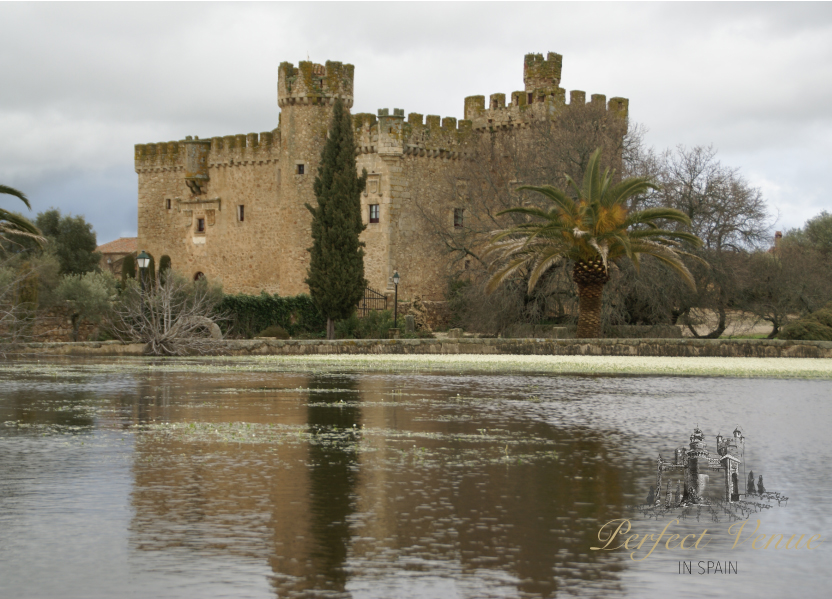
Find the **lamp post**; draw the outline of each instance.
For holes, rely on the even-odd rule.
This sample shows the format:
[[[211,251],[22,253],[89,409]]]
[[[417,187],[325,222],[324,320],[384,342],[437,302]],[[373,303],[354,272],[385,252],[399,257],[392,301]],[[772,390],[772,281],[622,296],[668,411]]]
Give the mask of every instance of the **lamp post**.
[[[149,265],[150,261],[150,257],[143,249],[137,257],[137,263],[139,267],[140,271],[140,281],[142,293],[144,292],[145,288],[145,283],[144,279],[145,275],[145,272]]]
[[[397,320],[397,294],[400,277],[397,271],[394,271],[394,274],[392,278],[394,285],[395,289],[394,306],[394,328],[398,329]]]

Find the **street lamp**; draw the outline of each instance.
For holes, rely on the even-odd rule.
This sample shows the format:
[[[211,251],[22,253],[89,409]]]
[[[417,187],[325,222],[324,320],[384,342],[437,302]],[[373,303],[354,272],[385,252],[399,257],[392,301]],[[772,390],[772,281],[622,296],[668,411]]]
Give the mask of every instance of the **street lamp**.
[[[394,271],[394,274],[392,278],[395,287],[394,310],[394,328],[398,328],[397,323],[397,294],[400,277],[397,271]]]
[[[137,257],[137,263],[139,267],[140,271],[140,277],[141,289],[144,293],[145,287],[144,274],[150,263],[151,258],[143,249]]]

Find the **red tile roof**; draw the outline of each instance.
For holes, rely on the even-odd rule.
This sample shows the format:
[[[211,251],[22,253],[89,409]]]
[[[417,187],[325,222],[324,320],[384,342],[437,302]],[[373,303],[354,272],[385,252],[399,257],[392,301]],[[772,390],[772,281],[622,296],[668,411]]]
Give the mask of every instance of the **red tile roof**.
[[[125,254],[133,253],[138,251],[138,237],[133,237],[131,238],[120,238],[111,242],[101,245],[96,248],[96,251],[105,254],[114,254],[118,253]]]

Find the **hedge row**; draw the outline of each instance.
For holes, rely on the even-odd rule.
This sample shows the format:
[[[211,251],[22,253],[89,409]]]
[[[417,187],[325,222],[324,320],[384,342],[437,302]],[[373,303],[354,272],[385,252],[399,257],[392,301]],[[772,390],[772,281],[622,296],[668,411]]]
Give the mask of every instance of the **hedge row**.
[[[326,320],[314,305],[310,296],[305,294],[289,297],[281,297],[263,292],[258,296],[241,294],[237,295],[225,295],[217,310],[230,316],[230,320],[225,328],[230,330],[232,335],[249,338],[253,337],[270,326],[277,325],[284,328],[292,336],[304,333],[318,333],[326,330]]]

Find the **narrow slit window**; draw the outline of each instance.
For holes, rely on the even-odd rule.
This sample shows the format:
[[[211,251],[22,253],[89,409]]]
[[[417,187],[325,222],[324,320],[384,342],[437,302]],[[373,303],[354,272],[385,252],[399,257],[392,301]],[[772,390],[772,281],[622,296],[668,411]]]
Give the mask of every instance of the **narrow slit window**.
[[[528,93],[528,104],[532,104],[533,102],[533,93]]]
[[[299,175],[304,175],[304,170],[305,165],[303,164],[297,164],[296,167],[296,174]]]
[[[245,206],[243,205],[238,205],[238,221],[242,223],[245,219]]]
[[[198,218],[197,221],[197,232],[205,232],[205,219],[203,218]]]
[[[171,208],[171,199],[169,198],[167,199],[166,200],[166,209],[170,210]]]
[[[373,204],[369,206],[370,211],[369,214],[369,223],[379,223],[379,204]]]
[[[456,208],[454,211],[453,220],[454,224],[454,228],[463,228],[463,219],[464,209]]]

